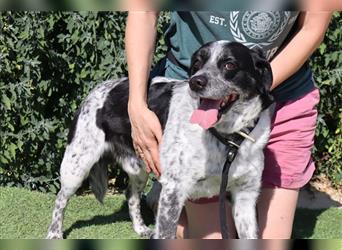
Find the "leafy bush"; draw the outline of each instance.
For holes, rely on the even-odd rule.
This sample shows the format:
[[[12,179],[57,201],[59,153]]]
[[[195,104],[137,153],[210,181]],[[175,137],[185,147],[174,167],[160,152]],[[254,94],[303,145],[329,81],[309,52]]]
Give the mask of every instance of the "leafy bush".
[[[0,121],[1,138],[0,143],[0,185],[15,186],[54,192],[59,188],[58,175],[59,167],[66,144],[67,128],[75,111],[89,91],[101,81],[126,75],[126,64],[124,56],[124,29],[126,13],[115,12],[0,12]],[[336,13],[334,20],[324,42],[312,60],[317,82],[322,90],[322,97],[315,153],[320,173],[327,173],[335,183],[341,183],[341,156],[342,152],[341,123],[341,69],[342,56],[341,21],[340,13]],[[166,47],[162,36],[159,36],[155,59],[156,61],[165,54]],[[169,18],[167,13],[162,15],[158,29],[160,35],[167,24]],[[115,170],[113,176],[122,176],[120,170]]]
[[[57,172],[66,143],[67,126],[70,122],[73,114],[86,94],[99,82],[109,78],[121,76],[126,73],[123,49],[123,30],[125,22],[125,15],[118,13],[57,13],[13,12],[0,14],[0,21],[3,31],[0,37],[0,44],[1,58],[0,62],[1,98],[1,146],[0,159],[1,183],[11,186],[23,186],[31,189],[48,190],[55,191],[58,186]]]
[[[0,185],[15,186],[54,192],[59,188],[58,175],[59,167],[66,144],[67,129],[75,111],[89,91],[98,83],[108,79],[112,79],[127,75],[124,51],[124,30],[127,13],[118,12],[0,12],[0,75],[1,103],[0,110],[1,114],[0,167]],[[159,39],[156,60],[165,53],[165,47],[163,39]],[[166,23],[167,16],[161,15],[162,24]],[[158,28],[161,34],[162,25]]]
[[[314,71],[315,79],[320,88],[321,98],[319,109],[318,127],[316,131],[316,140],[314,154],[317,164],[317,174],[323,173],[329,177],[335,185],[342,185],[342,86],[342,27],[342,16],[341,12],[335,12],[333,20],[330,25],[324,41],[321,45],[319,49],[314,55],[311,61],[311,64]]]

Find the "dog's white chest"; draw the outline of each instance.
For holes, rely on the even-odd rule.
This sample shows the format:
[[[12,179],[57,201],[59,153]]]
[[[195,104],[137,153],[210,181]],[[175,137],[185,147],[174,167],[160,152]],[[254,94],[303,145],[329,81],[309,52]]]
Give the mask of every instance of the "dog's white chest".
[[[162,176],[159,182],[175,182],[175,185],[184,185],[183,189],[188,189],[187,193],[191,198],[210,197],[218,194],[221,180],[221,174],[227,155],[227,148],[206,130],[195,124],[190,124],[190,118],[193,111],[197,104],[187,93],[188,88],[185,86],[179,88],[175,94],[171,103],[169,117],[163,136],[163,141],[160,149],[161,157]],[[269,112],[264,112],[261,116],[257,125],[252,132],[253,137],[258,138],[256,144],[245,140],[241,145],[239,151],[234,161],[230,166],[228,190],[231,185],[240,185],[255,175],[260,176],[262,172],[263,164],[263,155],[262,150],[266,143],[268,138],[270,118]]]
[[[180,132],[169,138],[164,143],[170,145],[169,147],[165,146],[165,150],[161,151],[163,160],[161,162],[163,168],[162,173],[177,178],[181,178],[183,183],[187,183],[192,186],[191,190],[188,192],[191,198],[205,197],[209,197],[217,194],[221,178],[221,173],[223,165],[225,161],[225,147],[206,134],[197,130],[204,130],[201,128],[197,128],[197,125],[191,125],[186,133]],[[183,131],[184,128],[180,130]]]
[[[162,144],[160,150],[161,156],[162,176],[166,176],[165,181],[170,181],[170,178],[182,178],[182,183],[192,183],[194,190],[202,196],[210,196],[214,194],[220,181],[220,175],[225,159],[226,151],[225,146],[220,143],[210,134],[202,128],[195,124],[190,124],[190,117],[196,103],[187,95],[176,93],[170,109],[169,118],[164,132]],[[183,87],[179,90],[186,94],[187,87]],[[196,184],[192,182],[196,179]],[[160,179],[162,183],[164,178]],[[202,181],[197,181],[202,179]]]

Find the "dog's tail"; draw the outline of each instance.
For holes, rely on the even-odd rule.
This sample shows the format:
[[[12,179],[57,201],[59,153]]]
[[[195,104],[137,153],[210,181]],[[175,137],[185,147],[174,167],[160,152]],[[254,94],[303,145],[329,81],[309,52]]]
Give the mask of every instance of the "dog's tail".
[[[107,164],[108,162],[103,158],[101,158],[92,168],[89,174],[89,181],[91,189],[93,192],[97,200],[101,203],[102,203],[108,187],[108,168]]]

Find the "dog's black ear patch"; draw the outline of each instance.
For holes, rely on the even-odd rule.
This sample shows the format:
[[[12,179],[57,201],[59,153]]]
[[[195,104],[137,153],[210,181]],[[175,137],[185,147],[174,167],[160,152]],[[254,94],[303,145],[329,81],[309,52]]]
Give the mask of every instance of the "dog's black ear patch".
[[[213,42],[208,42],[210,43],[205,44],[196,51],[193,54],[191,58],[191,62],[188,74],[190,76],[194,75],[197,71],[201,69],[202,67],[210,57],[210,49],[209,49],[212,43]]]
[[[257,89],[260,93],[262,97],[263,101],[263,107],[266,108],[271,104],[274,100],[273,96],[270,93],[270,89],[273,82],[273,76],[271,67],[265,56],[263,51],[260,49],[252,49],[251,52],[252,60],[253,58],[254,67],[257,73],[258,77]]]
[[[190,77],[196,73],[199,69],[200,68],[199,61],[198,62],[195,56],[192,56],[191,60],[191,64],[189,69],[188,74]]]

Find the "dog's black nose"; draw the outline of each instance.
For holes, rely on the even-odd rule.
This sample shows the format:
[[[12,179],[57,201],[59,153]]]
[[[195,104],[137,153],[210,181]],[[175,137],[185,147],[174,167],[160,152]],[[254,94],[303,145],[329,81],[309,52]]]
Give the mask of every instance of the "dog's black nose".
[[[192,77],[189,82],[191,90],[196,91],[202,90],[206,86],[208,82],[207,77],[203,76],[204,75],[200,75],[198,76]]]

